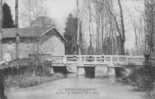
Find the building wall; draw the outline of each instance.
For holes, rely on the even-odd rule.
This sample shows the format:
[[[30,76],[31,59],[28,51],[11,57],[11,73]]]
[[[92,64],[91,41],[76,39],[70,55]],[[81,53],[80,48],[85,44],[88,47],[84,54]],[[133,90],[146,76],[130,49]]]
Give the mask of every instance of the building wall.
[[[18,51],[19,55],[19,58],[28,58],[29,54],[31,54],[35,52],[36,48],[35,44],[36,45],[35,43],[20,43],[19,46],[19,53]],[[11,59],[15,59],[16,57],[16,47],[15,43],[4,43],[3,46],[3,58],[4,60],[7,56],[8,58],[8,54],[11,58]]]
[[[16,52],[15,51],[15,43],[4,43],[3,46],[3,58],[5,61],[7,57],[8,59],[8,54],[11,59],[15,59]]]
[[[49,54],[57,56],[61,55],[65,55],[65,47],[64,43],[58,36],[54,35],[52,36],[42,43],[40,45],[40,52],[43,54]]]
[[[20,43],[19,46],[19,57],[21,58],[25,58],[29,57],[29,54],[33,54],[35,52],[36,48],[34,47],[36,47],[34,43]]]

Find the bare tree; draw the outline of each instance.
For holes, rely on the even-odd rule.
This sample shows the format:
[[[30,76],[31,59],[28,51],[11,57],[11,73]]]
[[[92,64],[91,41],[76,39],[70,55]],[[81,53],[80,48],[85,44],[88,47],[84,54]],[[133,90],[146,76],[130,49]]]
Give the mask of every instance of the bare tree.
[[[109,19],[110,17],[107,12],[108,12],[105,6],[106,4],[105,0],[95,0],[95,2],[94,2],[96,6],[95,5],[96,11],[96,23],[97,27],[95,28],[97,28],[96,35],[97,35],[96,40],[96,48],[97,54],[100,54],[104,52],[103,49],[104,45],[103,43],[106,35],[110,35],[108,34],[110,33],[108,25],[110,25]],[[109,3],[110,1],[111,0],[107,1]]]
[[[23,0],[23,2],[22,6],[24,6],[22,8],[23,12],[22,10],[20,15],[22,15],[20,17],[24,20],[26,20],[24,21],[29,23],[27,24],[32,23],[30,22],[40,16],[46,16],[47,14],[45,7],[44,8],[43,3],[46,1],[44,0]]]
[[[88,50],[88,54],[93,54],[93,50],[92,41],[93,43],[92,38],[92,32],[91,28],[93,27],[91,27],[92,19],[91,9],[92,11],[91,7],[91,3],[90,0],[88,0],[88,10],[89,22],[88,21],[89,27],[88,25],[89,29],[88,27],[89,31],[89,37],[90,37]]]
[[[46,15],[46,12],[44,7],[43,6],[43,2],[46,0],[38,0],[40,1],[36,0],[28,0],[29,5],[30,9],[28,10],[31,12],[29,12],[31,16],[31,18],[35,17],[34,18],[44,15]]]
[[[139,19],[135,20],[136,19],[132,18],[132,16],[130,16],[132,25],[134,31],[135,39],[135,47],[136,45],[135,52],[136,50],[135,54],[138,55],[142,55],[144,51],[144,38],[145,40],[144,33],[144,18],[142,15]]]
[[[103,23],[105,16],[105,5],[104,7],[105,3],[104,0],[95,0],[96,14],[96,22],[97,28],[96,26],[97,30],[96,33],[97,31],[96,36],[97,34],[96,41],[96,52],[97,50],[96,54],[99,54],[103,53],[103,37],[104,33],[103,35],[104,27],[104,23],[103,25],[104,21]]]
[[[79,4],[79,0],[76,0],[77,14],[76,12],[77,16],[77,35],[76,42],[77,40],[76,44],[77,42],[77,49],[76,47],[77,53],[78,54],[80,55],[82,53],[81,50],[82,48],[81,47],[82,43],[81,45],[82,41],[81,43],[80,40],[82,37],[82,35],[80,35],[80,27],[81,29],[80,24],[80,16],[79,18],[80,11]]]
[[[95,1],[96,5],[96,16],[97,32],[97,40],[96,38],[97,43],[97,47],[95,48],[103,50],[98,52],[101,52],[99,53],[109,54],[117,54],[117,50],[114,49],[119,49],[114,47],[116,47],[115,45],[116,39],[117,41],[119,37],[116,36],[118,36],[117,29],[119,32],[120,34],[120,30],[119,28],[122,27],[118,25],[120,25],[118,20],[117,19],[116,15],[114,15],[113,2],[112,0],[97,0]],[[108,46],[105,49],[105,47],[107,44]],[[104,50],[108,50],[108,52],[106,51]],[[116,25],[117,27],[118,29],[117,28],[116,30]],[[110,42],[109,43],[109,44],[106,43]],[[119,52],[121,52],[120,50]]]
[[[124,15],[121,1],[119,0],[117,0],[119,12],[119,17],[118,17],[114,14],[114,10],[108,1],[109,0],[105,0],[106,4],[105,2],[105,6],[110,15],[112,19],[110,20],[113,20],[114,23],[118,34],[120,39],[119,42],[120,40],[119,45],[119,50],[120,48],[119,54],[123,55],[124,53],[125,55],[125,27],[124,23],[125,25],[124,20]]]
[[[83,40],[83,44],[85,44],[85,46],[81,45],[86,48],[84,48],[86,53],[84,54],[94,54],[94,48],[96,47],[95,34],[96,29],[95,26],[95,15],[96,17],[95,12],[93,1],[94,0],[82,0],[84,1],[80,0],[84,3],[81,4],[83,4],[81,8],[79,9],[81,9],[80,14],[80,21],[81,21],[80,23],[82,26],[81,30],[84,35],[81,37],[85,40]]]
[[[16,29],[18,29],[19,21],[18,22],[19,18],[19,4],[18,6],[19,2],[18,0],[15,0],[15,23]],[[19,57],[19,34],[20,33],[16,32],[16,59],[20,58]]]
[[[125,30],[124,19],[123,12],[122,5],[120,0],[118,0],[118,4],[120,12],[120,24],[121,28],[120,26],[120,32],[119,32],[121,39],[120,46],[120,50],[121,54],[125,54],[125,49],[124,45],[125,41]]]
[[[115,15],[113,7],[113,0],[90,0],[88,3],[88,0],[87,1],[87,3],[85,0],[85,5],[84,5],[87,10],[85,14],[84,12],[85,16],[84,14],[83,16],[88,19],[85,19],[84,21],[88,20],[87,21],[87,23],[82,24],[85,25],[87,24],[87,28],[86,26],[83,27],[87,29],[86,30],[82,32],[90,32],[86,34],[89,38],[89,44],[87,45],[93,45],[93,48],[96,48],[96,54],[103,54],[104,50],[104,41],[106,37],[110,37],[110,40],[113,42],[116,40],[120,41],[119,42],[118,46],[120,51],[116,54],[125,54],[125,49],[124,45],[125,41],[125,32],[124,19],[124,15],[121,1],[119,0],[118,1],[119,10],[119,14],[120,16]],[[110,47],[109,47],[111,51],[110,52],[109,54],[112,54],[116,52],[113,52],[115,48],[114,49],[114,44],[112,43]],[[96,24],[96,27],[91,24]],[[94,9],[95,11],[95,16],[94,13]],[[90,3],[92,4],[90,7]],[[92,46],[88,46],[89,48]],[[95,3],[95,8],[94,6]],[[95,28],[97,29],[92,29]],[[117,36],[119,35],[120,37]],[[121,39],[118,39],[119,38]]]

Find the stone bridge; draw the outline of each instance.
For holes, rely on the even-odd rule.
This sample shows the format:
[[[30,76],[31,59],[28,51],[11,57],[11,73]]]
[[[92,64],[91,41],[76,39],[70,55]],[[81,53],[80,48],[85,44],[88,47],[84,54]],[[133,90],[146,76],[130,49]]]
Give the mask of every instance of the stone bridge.
[[[113,75],[115,74],[115,67],[127,68],[125,67],[128,66],[142,66],[144,61],[144,57],[142,56],[135,56],[119,55],[71,55],[57,56],[47,55],[43,55],[39,58],[42,58],[42,60],[46,60],[50,61],[53,67],[67,67],[67,69],[78,74],[78,75],[83,74],[84,74],[84,68],[91,68],[95,69],[95,72],[100,71],[101,71],[101,67],[102,69],[103,67],[108,75],[109,73]]]

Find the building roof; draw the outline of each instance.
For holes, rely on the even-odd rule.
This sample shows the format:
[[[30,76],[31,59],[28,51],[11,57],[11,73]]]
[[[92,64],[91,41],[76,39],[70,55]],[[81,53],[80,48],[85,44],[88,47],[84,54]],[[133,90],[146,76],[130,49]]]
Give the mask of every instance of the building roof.
[[[15,28],[11,28],[3,29],[2,32],[3,30],[2,37],[3,39],[8,38],[16,38],[16,34],[17,32],[22,39],[22,37],[25,38],[36,38],[41,37],[47,33],[52,30],[55,31],[56,31],[56,32],[61,39],[65,41],[64,37],[57,31],[55,27],[28,27],[26,28],[21,28],[17,29]]]

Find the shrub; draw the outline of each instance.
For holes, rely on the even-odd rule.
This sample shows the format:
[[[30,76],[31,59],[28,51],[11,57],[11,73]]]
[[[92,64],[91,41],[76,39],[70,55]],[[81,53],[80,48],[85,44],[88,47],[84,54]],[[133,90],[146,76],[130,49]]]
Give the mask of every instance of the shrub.
[[[154,89],[148,92],[147,91],[146,98],[147,99],[155,99],[155,86]]]
[[[128,78],[130,84],[131,84],[136,87],[137,90],[143,91],[147,91],[152,90],[153,86],[154,78],[154,72],[153,74],[154,70],[154,67],[148,66],[150,67],[143,66],[143,67],[136,69],[132,72]]]

